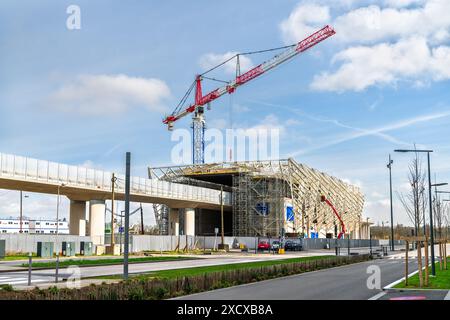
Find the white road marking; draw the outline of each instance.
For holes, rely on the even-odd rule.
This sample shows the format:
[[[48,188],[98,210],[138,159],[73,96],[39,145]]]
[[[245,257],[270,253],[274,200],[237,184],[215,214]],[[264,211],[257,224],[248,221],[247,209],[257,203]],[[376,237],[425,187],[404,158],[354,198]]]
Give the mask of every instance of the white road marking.
[[[389,289],[400,283],[405,280],[405,277],[402,277],[402,278],[384,287],[383,289]],[[409,278],[419,272],[417,271],[419,270],[417,270],[413,272],[408,275],[408,279]]]
[[[386,295],[386,292],[383,291],[374,296],[368,299],[369,300],[377,300],[381,298],[382,296]]]
[[[0,284],[9,284],[13,285],[18,284],[28,283],[28,279],[26,278],[21,277],[19,278],[13,278],[11,277],[6,279],[0,280]],[[40,282],[44,282],[47,280],[41,279],[32,279],[31,282],[33,283]],[[3,278],[5,278],[4,276]]]
[[[450,300],[450,289],[444,299],[445,300]]]
[[[21,280],[25,280],[26,278],[21,277],[13,278],[15,277],[10,277],[2,280],[0,280],[0,283],[9,283],[13,281]]]

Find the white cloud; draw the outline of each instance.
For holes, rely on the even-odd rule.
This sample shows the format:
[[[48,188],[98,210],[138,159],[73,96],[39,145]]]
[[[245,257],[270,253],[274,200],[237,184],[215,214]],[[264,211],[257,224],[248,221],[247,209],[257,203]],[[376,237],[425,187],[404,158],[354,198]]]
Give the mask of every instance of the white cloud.
[[[351,46],[335,54],[333,61],[341,64],[335,72],[325,72],[315,77],[311,87],[318,90],[335,91],[360,91],[375,85],[396,85],[398,81],[407,79],[416,88],[427,86],[430,81],[442,81],[450,78],[450,47],[446,46],[450,39],[450,0],[381,0],[378,5],[366,5],[348,10],[332,18],[329,11],[335,12],[336,5],[320,1],[313,2],[300,2],[287,19],[280,24],[283,38],[290,43],[299,39],[328,23],[332,25],[337,33],[333,38],[337,47]],[[350,5],[356,4],[363,5],[363,1],[350,1]]]
[[[383,8],[373,5],[366,7],[358,8],[336,18],[333,24],[337,32],[336,38],[343,42],[369,42],[406,37],[413,35],[418,35],[435,37],[437,39],[446,39],[442,35],[450,26],[450,2],[447,0],[430,0],[422,7],[408,9],[400,8]]]
[[[58,110],[88,115],[104,115],[121,113],[131,108],[140,107],[145,107],[150,110],[160,112],[165,111],[164,100],[170,97],[170,90],[163,80],[148,78],[131,77],[121,74],[117,75],[82,75],[78,77],[71,82],[63,86],[49,97],[46,102],[53,108]]]
[[[221,54],[209,53],[205,54],[200,58],[199,63],[200,67],[205,71],[210,69],[230,59],[230,61],[226,63],[223,67],[224,72],[230,74],[236,74],[236,59],[231,59],[231,58],[235,56],[238,52],[228,52]],[[246,56],[239,55],[239,59],[240,67],[241,72],[247,71],[253,67],[253,63],[251,59]]]
[[[327,72],[315,76],[310,88],[317,90],[342,92],[347,90],[360,91],[374,85],[394,85],[401,80],[432,80],[436,81],[445,80],[450,78],[450,48],[446,46],[441,46],[436,48],[430,49],[425,38],[421,37],[414,37],[408,39],[402,40],[394,44],[390,44],[384,43],[373,46],[361,46],[351,47],[336,54],[333,58],[333,62],[342,62],[341,66],[336,71],[331,73]]]
[[[413,5],[422,4],[427,0],[385,0],[385,4],[391,7],[401,8],[402,7],[407,7]]]
[[[284,41],[289,44],[300,41],[319,29],[330,20],[330,11],[328,6],[322,6],[310,3],[300,3],[293,11],[286,20],[282,21],[280,25],[280,28],[282,32]]]
[[[36,219],[43,218],[51,218],[55,219],[56,215],[56,208],[57,200],[55,195],[51,195],[27,192],[23,192],[23,213],[24,217],[28,217]],[[11,190],[4,190],[0,189],[0,217],[19,217],[20,213],[20,195],[19,191]],[[66,197],[60,197],[60,218],[68,218],[68,208],[69,202]]]
[[[354,9],[332,19],[330,15],[330,6],[301,2],[293,11],[287,19],[282,22],[280,26],[284,40],[290,43],[301,40],[327,23],[331,24],[337,32],[334,38],[343,43],[370,43],[407,37],[417,35],[428,37],[437,43],[441,43],[449,39],[448,29],[450,25],[450,0],[430,0],[418,7],[400,8],[407,5],[423,3],[422,1],[406,0],[386,1],[390,7],[383,8],[376,5],[371,5]]]
[[[249,128],[251,130],[265,130],[269,131],[275,129],[279,130],[281,135],[282,134],[283,134],[285,130],[285,126],[282,125],[279,120],[277,116],[273,114],[270,114],[266,116],[259,122],[260,123]]]
[[[345,178],[340,179],[345,183],[358,187],[360,189],[364,188],[363,187],[363,185],[361,181],[360,180],[356,180]]]

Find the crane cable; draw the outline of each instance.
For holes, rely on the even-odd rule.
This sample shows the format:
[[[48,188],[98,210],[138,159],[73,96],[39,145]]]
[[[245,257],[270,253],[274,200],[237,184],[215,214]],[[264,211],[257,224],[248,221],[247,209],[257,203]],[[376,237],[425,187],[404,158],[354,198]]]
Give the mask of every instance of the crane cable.
[[[215,66],[198,75],[204,79],[225,83],[227,84],[231,82],[208,77],[205,77],[205,75],[211,72],[224,65],[235,58],[239,60],[239,56],[242,56],[258,54],[275,51],[284,49],[291,48],[298,44],[293,44],[291,45],[284,46],[273,48],[267,49],[254,51],[250,51],[236,54]],[[176,115],[181,109],[187,100],[196,84],[196,81],[193,81],[191,85],[171,115]]]
[[[293,44],[291,45],[290,45],[279,47],[261,50],[254,51],[250,51],[236,54],[231,57],[230,58],[211,68],[199,75],[202,76],[222,66],[228,62],[239,56],[257,54],[269,52],[290,48],[295,46],[298,44]]]

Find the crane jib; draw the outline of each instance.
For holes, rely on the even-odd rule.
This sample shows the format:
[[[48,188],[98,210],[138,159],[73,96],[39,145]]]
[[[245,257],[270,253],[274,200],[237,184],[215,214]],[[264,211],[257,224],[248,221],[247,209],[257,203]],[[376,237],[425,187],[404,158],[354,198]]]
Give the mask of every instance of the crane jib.
[[[174,113],[163,120],[163,123],[169,125],[179,119],[195,111],[197,107],[199,107],[209,103],[226,93],[232,94],[237,87],[244,84],[297,55],[307,50],[331,36],[335,34],[335,32],[333,28],[328,25],[317,31],[303,40],[299,42],[293,47],[288,49],[248,71],[238,76],[228,84],[222,87],[216,89],[203,96],[201,94],[200,78],[197,75],[197,83],[196,102],[178,113]]]

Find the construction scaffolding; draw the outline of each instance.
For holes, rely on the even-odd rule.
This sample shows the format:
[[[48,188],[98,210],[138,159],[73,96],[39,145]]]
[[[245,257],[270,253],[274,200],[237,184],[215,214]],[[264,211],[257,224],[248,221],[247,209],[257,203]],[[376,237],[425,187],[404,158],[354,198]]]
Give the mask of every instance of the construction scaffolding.
[[[293,159],[281,160],[236,162],[153,168],[149,168],[149,176],[163,180],[189,184],[196,184],[216,189],[222,186],[232,191],[232,216],[233,236],[280,236],[289,229],[289,232],[309,237],[312,230],[323,237],[335,233],[335,227],[340,228],[339,222],[332,209],[321,201],[321,196],[325,196],[331,201],[343,220],[349,236],[355,238],[360,236],[364,198],[360,190],[356,187],[297,162]],[[207,177],[213,176],[232,176],[231,185],[225,185],[203,181]],[[164,225],[168,224],[168,210],[159,208],[155,212],[156,221]],[[292,207],[293,219],[289,219],[286,215],[286,206]],[[161,230],[165,231],[167,227],[161,226]]]
[[[285,180],[278,177],[274,171],[270,175],[249,171],[240,171],[238,175],[233,176],[233,234],[236,236],[278,236],[284,227],[284,199],[286,198],[288,186]]]

